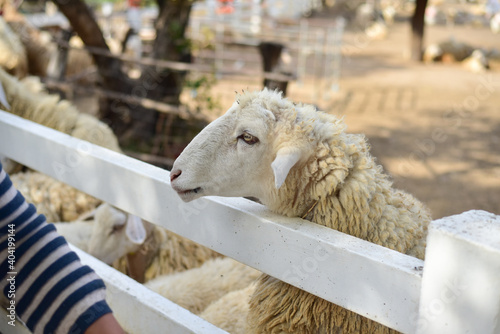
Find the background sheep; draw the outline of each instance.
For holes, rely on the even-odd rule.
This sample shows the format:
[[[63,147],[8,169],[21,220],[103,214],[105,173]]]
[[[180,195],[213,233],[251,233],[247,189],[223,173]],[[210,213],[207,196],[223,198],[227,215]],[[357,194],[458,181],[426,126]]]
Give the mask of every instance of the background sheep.
[[[60,235],[64,236],[67,241],[82,250],[88,252],[88,242],[92,232],[93,226],[93,221],[78,220],[80,221],[75,221],[70,224],[66,222],[55,222],[53,223],[57,230]]]
[[[120,217],[127,217],[127,224],[115,217],[120,215],[109,214],[110,219],[101,219],[100,222],[109,222],[95,227],[97,232],[93,237],[88,249],[90,253],[110,263],[121,256],[121,259],[115,260],[115,266],[121,271],[126,272],[139,281],[148,280],[157,276],[191,268],[197,267],[210,258],[221,256],[211,250],[159,227],[154,227],[146,223],[148,233],[145,240],[139,241],[126,234],[127,228],[121,227],[131,226],[131,220],[137,226],[137,216],[133,220],[123,212]],[[117,139],[109,127],[91,115],[81,113],[67,101],[61,101],[59,97],[41,92],[41,86],[31,81],[29,87],[0,69],[0,83],[9,106],[2,105],[0,100],[0,107],[22,117],[95,144],[120,152]],[[45,214],[48,220],[53,222],[72,221],[83,213],[96,208],[102,202],[62,183],[37,172],[29,172],[18,175],[12,175],[14,183],[28,200],[36,205],[39,212]],[[97,211],[96,215],[112,212],[110,208]],[[116,234],[115,243],[109,239],[112,232]],[[117,234],[123,230],[122,236]]]
[[[0,4],[4,12],[3,17],[10,27],[10,34],[5,37],[0,29],[0,40],[16,38],[23,48],[23,53],[26,60],[24,66],[19,66],[19,69],[23,69],[20,75],[15,75],[18,77],[24,77],[27,73],[41,77],[45,77],[49,74],[48,71],[50,64],[56,57],[59,48],[57,44],[54,40],[51,33],[45,31],[41,31],[27,20],[25,16],[19,13],[15,7],[8,0]],[[68,76],[79,73],[93,65],[93,60],[89,53],[82,48],[81,50],[69,49],[65,76]],[[77,46],[81,48],[81,43],[75,45],[74,41],[81,38],[73,36],[70,40],[71,46]]]
[[[262,273],[233,259],[227,258],[220,258],[210,259],[197,268],[164,276],[160,276],[146,283],[147,287],[183,307],[196,314],[199,314],[211,303],[218,300],[229,292],[246,288],[260,276]]]
[[[29,76],[20,81],[0,69],[0,87],[8,105],[4,105],[0,99],[0,108],[22,117],[95,144],[120,152],[117,139],[110,128],[93,116],[81,113],[67,101],[61,101],[58,96],[46,94],[39,80]],[[47,220],[52,222],[63,221],[73,221],[81,214],[97,207],[102,202],[94,198],[49,177],[37,172],[24,173],[16,176],[12,175],[14,184],[28,200],[37,206],[38,211],[46,216]],[[8,172],[11,173],[19,169],[10,164]]]
[[[26,199],[29,203],[33,203],[36,207],[38,213],[44,214],[49,222],[67,222],[77,220],[83,214],[96,208],[101,202],[101,201],[74,188],[38,172],[22,172],[11,175],[11,179],[14,185]]]
[[[210,124],[193,140],[175,162],[171,173],[172,187],[185,202],[208,195],[256,197],[274,212],[291,217],[302,217],[313,222],[422,259],[424,255],[426,233],[430,217],[426,208],[411,195],[392,188],[392,184],[371,156],[364,136],[345,133],[345,124],[334,116],[316,111],[313,106],[293,104],[277,93],[265,89],[261,92],[246,92],[238,96],[236,101],[226,114]],[[248,323],[254,333],[280,333],[359,332],[381,333],[392,331],[379,324],[269,276],[264,274],[258,281],[249,306]]]
[[[146,222],[142,222],[146,225],[147,236],[144,242],[138,246],[136,250],[128,252],[125,256],[113,262],[113,266],[119,270],[127,274],[139,282],[146,282],[156,277],[186,270],[198,267],[209,259],[222,256],[213,251],[190,240],[180,236],[165,229]],[[99,225],[99,229],[104,233],[107,229],[102,229]],[[131,241],[128,237],[122,236],[122,239],[127,239]],[[88,251],[92,254],[94,250],[90,249]],[[124,233],[118,231],[115,233]]]
[[[177,235],[162,228],[146,222],[135,216],[113,207],[104,202],[96,209],[84,215],[85,219],[92,219],[82,227],[82,222],[62,223],[57,225],[65,224],[69,226],[57,230],[71,242],[71,240],[79,244],[85,243],[83,249],[93,256],[123,272],[140,282],[148,281],[159,276],[187,270],[201,266],[204,262],[210,259],[220,257],[219,254],[190,240]],[[86,234],[86,242],[82,241]]]
[[[256,283],[254,282],[242,289],[231,291],[219,299],[208,306],[199,316],[211,323],[215,324],[219,327],[232,334],[244,334],[249,332],[248,329],[247,319],[243,315],[248,314],[249,310],[249,302],[251,297],[255,291],[256,287]]]
[[[27,59],[25,50],[18,36],[13,32],[5,21],[1,15],[0,17],[0,67],[12,74],[20,78],[26,76],[28,72]]]
[[[0,69],[0,82],[10,108],[0,103],[1,108],[19,116],[78,138],[115,151],[121,152],[116,137],[108,126],[94,117],[88,114],[81,113],[73,106],[68,101],[62,100],[56,95],[51,95],[41,92],[32,92],[21,82]]]

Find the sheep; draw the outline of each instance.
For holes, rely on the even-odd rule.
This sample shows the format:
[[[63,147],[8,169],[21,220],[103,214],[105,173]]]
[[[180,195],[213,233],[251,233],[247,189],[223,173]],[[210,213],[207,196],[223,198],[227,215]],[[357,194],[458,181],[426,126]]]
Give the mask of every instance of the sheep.
[[[12,30],[2,16],[0,16],[0,67],[17,77],[21,78],[27,75],[28,68],[26,52],[20,40],[16,34],[12,32]]]
[[[5,106],[0,100],[0,107],[14,114],[70,135],[121,153],[117,138],[108,126],[96,118],[88,114],[81,113],[67,101],[61,100],[55,95],[50,95],[43,92],[35,92],[31,91],[21,82],[0,69],[0,84],[9,106]]]
[[[10,28],[14,32],[13,36],[19,40],[25,51],[25,57],[27,60],[27,65],[23,77],[27,73],[41,77],[45,77],[49,74],[48,71],[51,61],[53,61],[59,51],[58,44],[54,40],[51,33],[45,31],[41,31],[27,20],[25,16],[19,13],[13,8],[8,8],[8,15],[4,16]],[[82,46],[83,43],[77,43],[82,40],[77,36],[73,36],[70,40],[70,48],[67,55],[67,62],[65,75],[69,76],[77,74],[93,66],[93,60],[91,56]]]
[[[102,202],[91,196],[79,191],[72,187],[43,174],[38,172],[29,171],[16,173],[11,175],[11,179],[14,185],[21,193],[29,203],[33,203],[36,207],[39,214],[44,214],[48,222],[68,222],[76,220],[83,214],[96,208]]]
[[[135,216],[118,209],[106,203],[102,203],[97,208],[82,215],[75,221],[70,222],[57,222],[56,226],[61,234],[76,246],[87,252],[100,260],[137,280],[138,282],[143,283],[160,276],[187,270],[201,266],[206,260],[221,257],[221,255],[188,239],[184,238],[158,226],[149,223]]]
[[[90,238],[92,232],[93,226],[93,221],[78,220],[70,223],[66,222],[55,222],[51,223],[56,227],[57,232],[65,238],[68,242],[82,250],[88,252],[88,242]]]
[[[221,255],[188,239],[184,238],[165,229],[146,222],[135,216],[126,213],[103,202],[95,211],[95,222],[88,244],[88,252],[104,262],[127,274],[141,283],[148,281],[158,276],[198,267],[209,259],[222,256]]]
[[[159,276],[145,284],[147,287],[195,314],[200,314],[209,304],[218,300],[231,291],[242,289],[247,287],[261,275],[261,272],[254,269],[230,258],[225,257],[210,259],[203,263],[200,267],[168,275]]]
[[[245,317],[240,315],[248,314],[249,310],[249,302],[251,297],[255,291],[257,283],[253,282],[246,287],[239,290],[235,290],[228,293],[216,301],[210,304],[200,315],[200,317],[213,324],[232,334],[244,334],[248,333],[247,322]]]
[[[0,69],[0,84],[6,98],[8,106],[0,98],[0,106],[15,114],[73,136],[116,151],[121,152],[117,139],[109,127],[91,115],[80,113],[66,101],[60,101],[58,97],[45,94],[36,83],[31,82],[29,88]],[[121,254],[122,258],[115,261],[115,266],[123,272],[131,271],[133,277],[140,281],[148,280],[159,275],[192,268],[200,265],[208,258],[216,257],[220,255],[187,239],[181,237],[158,227],[149,228],[148,238],[144,243],[140,242],[136,243],[137,251],[124,250]],[[14,177],[16,187],[19,187],[28,200],[36,205],[39,212],[45,214],[50,222],[73,221],[81,214],[96,208],[102,202],[37,172],[30,172]],[[117,245],[101,239],[99,243],[95,243],[88,250],[92,253],[97,253],[99,249],[106,249],[105,244]],[[108,236],[114,229],[118,229],[118,225],[112,225],[101,226],[102,237]],[[130,246],[131,240],[127,241],[122,234],[121,241]]]
[[[0,108],[27,119],[73,136],[121,153],[117,138],[109,127],[109,126],[90,115],[81,113],[67,101],[61,100],[55,95],[50,95],[45,92],[43,86],[38,77],[26,77],[21,80],[15,79],[0,68]],[[58,218],[53,216],[54,221],[71,221],[74,217]],[[9,173],[20,169],[10,162],[9,167]]]
[[[291,217],[301,217],[310,221],[418,258],[423,260],[430,214],[423,204],[409,194],[393,188],[389,178],[371,156],[364,135],[346,133],[343,121],[332,115],[317,111],[313,106],[293,103],[276,92],[265,89],[259,92],[244,92],[238,95],[236,101],[223,116],[214,121],[198,134],[175,161],[170,175],[171,185],[184,202],[208,195],[254,197],[274,212]],[[263,274],[257,281],[255,291],[250,300],[246,324],[250,333],[310,333],[355,332],[385,333],[392,332],[389,328],[267,275]]]

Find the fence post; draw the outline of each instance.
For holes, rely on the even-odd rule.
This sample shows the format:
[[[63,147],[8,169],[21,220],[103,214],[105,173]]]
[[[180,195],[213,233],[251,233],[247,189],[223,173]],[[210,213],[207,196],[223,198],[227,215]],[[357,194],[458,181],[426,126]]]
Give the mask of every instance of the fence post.
[[[417,333],[433,334],[444,333],[493,333],[500,333],[500,217],[484,211],[469,211],[461,214],[444,218],[432,222],[429,230],[422,284],[422,289],[419,312],[415,325]]]

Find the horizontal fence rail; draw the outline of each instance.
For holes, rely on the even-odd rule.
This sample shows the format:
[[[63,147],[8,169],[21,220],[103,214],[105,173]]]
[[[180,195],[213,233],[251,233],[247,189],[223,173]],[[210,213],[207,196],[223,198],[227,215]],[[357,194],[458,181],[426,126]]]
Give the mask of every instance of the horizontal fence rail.
[[[96,272],[106,283],[107,295],[106,299],[112,309],[115,316],[122,327],[130,334],[155,333],[173,333],[180,334],[189,333],[198,334],[202,333],[219,334],[227,334],[227,332],[211,324],[190,312],[149,289],[104,263],[96,259],[78,248],[73,246],[73,250],[77,253],[83,263],[93,268]]]
[[[296,218],[287,218],[272,213],[261,205],[241,198],[224,198],[214,197],[202,198],[189,203],[182,202],[170,186],[169,172],[118,153],[99,147],[0,110],[0,153],[31,168],[42,172],[121,209],[174,232],[302,289],[397,330],[408,333],[414,333],[416,324],[408,319],[418,314],[421,285],[423,261],[318,225]]]

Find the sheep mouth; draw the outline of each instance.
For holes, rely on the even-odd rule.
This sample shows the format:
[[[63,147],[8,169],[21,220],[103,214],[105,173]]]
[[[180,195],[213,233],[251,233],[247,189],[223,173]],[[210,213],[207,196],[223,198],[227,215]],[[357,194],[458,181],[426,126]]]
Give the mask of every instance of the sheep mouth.
[[[201,193],[202,189],[201,187],[198,187],[196,188],[184,190],[180,189],[174,189],[181,198],[183,200],[187,202],[194,199],[196,197]]]

